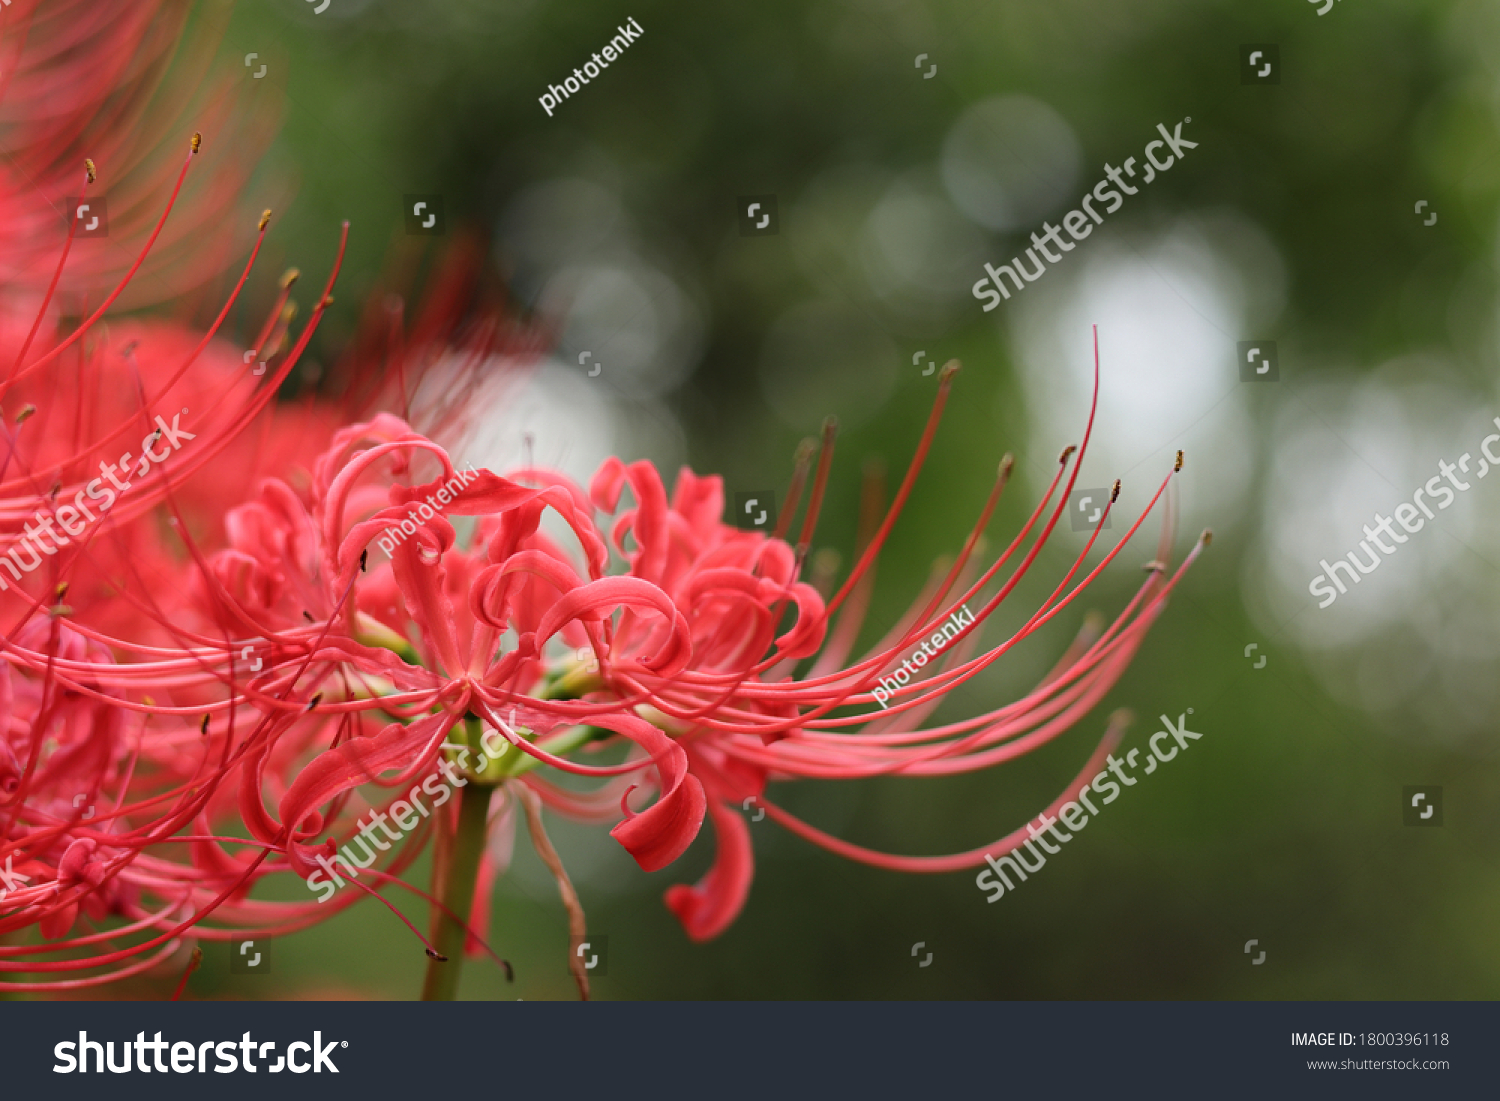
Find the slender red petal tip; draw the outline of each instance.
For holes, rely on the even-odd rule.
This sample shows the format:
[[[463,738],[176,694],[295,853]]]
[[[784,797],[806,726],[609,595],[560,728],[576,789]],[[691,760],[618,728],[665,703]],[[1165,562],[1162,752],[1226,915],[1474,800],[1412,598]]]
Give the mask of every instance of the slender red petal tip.
[[[263,211],[258,224],[258,230],[264,231],[269,222],[273,213],[269,208]]]
[[[179,1001],[190,977],[201,965],[203,953],[201,947],[195,946],[187,966],[172,996],[171,1001]]]
[[[1174,473],[1181,471],[1184,461],[1184,452],[1179,449],[1176,453],[1176,457],[1174,467]]]

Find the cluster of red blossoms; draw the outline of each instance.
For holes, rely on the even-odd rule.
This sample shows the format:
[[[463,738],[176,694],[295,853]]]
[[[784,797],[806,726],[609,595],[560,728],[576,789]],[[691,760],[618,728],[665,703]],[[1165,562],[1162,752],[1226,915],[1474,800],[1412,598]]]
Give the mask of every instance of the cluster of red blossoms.
[[[961,721],[923,726],[944,697],[1062,612],[1122,550],[1163,496],[1180,460],[1122,540],[1085,568],[1103,523],[1045,601],[1005,641],[981,650],[978,631],[1031,568],[1059,519],[1079,468],[1068,447],[1046,493],[1012,542],[986,564],[981,538],[1012,468],[1008,456],[965,544],[875,648],[851,658],[871,595],[876,561],[914,486],[958,367],[950,363],[914,458],[888,508],[872,510],[857,560],[840,585],[807,562],[833,457],[833,428],[799,452],[780,528],[772,536],[725,526],[722,480],[681,470],[670,495],[651,463],[607,460],[586,487],[545,468],[459,473],[448,450],[462,424],[451,414],[489,376],[535,352],[539,339],[469,299],[473,258],[459,253],[411,333],[386,297],[341,364],[344,401],[290,399],[296,369],[328,305],[337,265],[298,334],[287,277],[246,355],[220,331],[253,271],[270,219],[263,215],[238,280],[208,326],[115,318],[110,311],[163,241],[170,261],[146,268],[156,286],[196,286],[207,247],[174,264],[171,243],[223,220],[222,187],[183,193],[201,146],[196,133],[175,182],[140,168],[132,186],[159,184],[156,216],[133,228],[123,204],[105,249],[58,213],[113,166],[150,162],[108,135],[139,118],[178,30],[147,0],[114,5],[16,0],[0,17],[22,49],[0,59],[0,122],[12,156],[0,173],[6,252],[0,276],[0,636],[0,989],[53,990],[110,982],[160,965],[191,942],[291,934],[371,895],[399,885],[430,906],[428,997],[452,997],[464,952],[483,952],[492,878],[508,864],[518,806],[580,933],[580,903],[543,829],[543,811],[613,825],[609,833],[649,872],[675,862],[711,820],[717,857],[700,883],[670,887],[665,900],[693,939],[717,936],[743,908],[754,868],[742,807],[753,797],[784,827],[849,858],[901,871],[940,872],[975,866],[1026,841],[1026,828],[968,852],[927,858],[882,854],[828,836],[764,799],[768,781],[938,775],[990,767],[1032,750],[1076,724],[1117,681],[1204,539],[1171,571],[1167,522],[1143,586],[1109,626],[1090,620],[1053,670],[1022,699]],[[970,623],[879,709],[870,690],[959,607],[974,601]],[[254,896],[261,880],[291,874],[309,884],[292,902]],[[432,841],[435,881],[425,890],[400,876]],[[1124,730],[1118,716],[1079,775],[1092,776]],[[45,89],[72,89],[65,111]],[[799,536],[784,538],[806,496]]]

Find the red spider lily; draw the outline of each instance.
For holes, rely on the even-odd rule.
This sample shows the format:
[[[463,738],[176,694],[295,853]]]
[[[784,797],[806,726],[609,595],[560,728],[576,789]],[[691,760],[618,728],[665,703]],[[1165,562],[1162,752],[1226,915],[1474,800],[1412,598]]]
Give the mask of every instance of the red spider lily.
[[[712,819],[719,850],[701,883],[670,888],[666,901],[695,940],[717,936],[743,908],[753,873],[749,833],[736,809],[774,780],[938,775],[999,765],[1077,724],[1117,681],[1202,543],[1167,577],[1168,522],[1144,585],[1107,629],[1089,623],[1049,675],[1018,701],[954,723],[922,726],[945,697],[1061,613],[1122,550],[1146,515],[1090,570],[1083,566],[1103,523],[1045,601],[1007,639],[981,651],[977,633],[1036,563],[1078,476],[1070,447],[1035,511],[1003,553],[984,565],[980,540],[1011,470],[1008,458],[959,555],[869,654],[851,660],[881,550],[913,490],[953,382],[951,365],[905,479],[838,591],[802,577],[832,465],[833,431],[800,456],[785,524],[811,482],[797,541],[724,526],[721,479],[681,472],[671,498],[651,464],[606,461],[586,490],[553,471],[459,471],[445,446],[462,427],[462,402],[493,362],[525,344],[488,302],[462,327],[473,258],[460,250],[410,335],[383,298],[371,298],[364,332],[340,366],[343,406],[274,407],[328,304],[332,275],[300,335],[290,336],[289,281],[250,347],[270,353],[261,378],[220,334],[261,246],[208,326],[103,325],[150,255],[173,252],[228,206],[242,172],[232,165],[167,228],[200,142],[148,217],[136,197],[166,189],[155,161],[111,198],[111,252],[74,251],[77,226],[57,222],[57,201],[96,182],[88,150],[109,170],[141,159],[127,141],[180,27],[145,0],[114,7],[15,0],[0,16],[30,47],[0,60],[0,120],[18,153],[0,176],[7,312],[0,316],[0,399],[15,413],[0,441],[0,614],[0,935],[33,930],[42,940],[0,945],[0,973],[42,976],[15,989],[93,985],[151,968],[190,936],[209,939],[293,933],[400,879],[431,836],[436,844],[434,914],[429,993],[451,993],[463,949],[481,950],[489,883],[507,862],[517,804],[580,932],[582,908],[542,827],[541,807],[590,821],[616,821],[610,833],[649,872],[674,862]],[[884,855],[835,839],[766,803],[772,818],[834,852],[891,869],[934,873],[975,866],[1028,840],[1024,828],[979,849],[940,858]],[[289,903],[250,897],[260,880],[289,872],[306,880],[309,896]],[[214,271],[232,235],[192,252],[170,294]],[[182,408],[189,446],[133,473]],[[91,513],[104,463],[132,483]],[[912,676],[903,662],[947,624],[942,651]],[[588,794],[564,789],[544,769],[600,779]],[[1081,775],[1095,771],[1124,728],[1116,719]],[[58,296],[71,297],[82,320],[63,333]],[[908,680],[874,691],[900,665]]]
[[[219,542],[226,527],[238,541],[248,537],[254,510],[221,513],[223,494],[267,474],[295,468],[311,425],[347,415],[348,406],[279,409],[268,404],[312,335],[311,324],[257,384],[241,356],[201,335],[166,326],[127,328],[108,343],[62,340],[13,376],[11,392],[35,399],[12,431],[0,475],[1,607],[8,619],[0,666],[0,838],[0,933],[34,927],[47,942],[0,947],[0,972],[75,972],[116,964],[106,974],[5,985],[29,990],[89,985],[139,972],[177,949],[181,933],[228,939],[237,928],[284,933],[327,916],[316,904],[280,905],[247,899],[261,861],[229,853],[219,829],[241,819],[242,779],[264,764],[283,772],[299,765],[292,738],[267,753],[261,730],[248,750],[237,740],[246,720],[223,695],[263,663],[243,646],[227,646],[215,619],[198,615],[192,587],[180,584],[199,531]],[[429,310],[426,332],[404,336],[394,359],[415,388],[434,364],[462,388],[496,358],[529,351],[535,340],[486,322],[454,345],[454,329]],[[273,348],[286,328],[288,281],[257,343]],[[67,937],[79,916],[125,918],[124,927]],[[158,460],[148,470],[119,455],[131,441]],[[76,343],[76,373],[57,367],[57,348]],[[184,425],[150,414],[162,408],[200,411]],[[201,920],[211,912],[231,927],[211,930]],[[127,948],[115,947],[132,932],[149,935]],[[102,505],[93,491],[117,486]]]
[[[671,887],[666,900],[694,939],[722,932],[744,904],[752,872],[748,832],[734,805],[762,796],[767,780],[945,774],[997,765],[1054,738],[1080,720],[1115,683],[1199,546],[1169,579],[1162,560],[1110,627],[1088,625],[1054,670],[1020,701],[955,723],[920,727],[942,698],[1062,612],[1119,553],[1145,520],[1145,513],[1091,571],[1083,566],[1101,527],[1041,606],[1008,639],[977,655],[976,632],[1031,567],[1059,518],[1078,468],[1063,482],[1073,449],[1065,451],[1049,489],[1012,543],[982,572],[971,560],[1010,471],[1009,459],[958,558],[868,656],[849,662],[876,558],[916,480],[957,367],[945,370],[935,407],[906,479],[843,586],[827,601],[799,577],[830,467],[832,432],[827,433],[798,545],[723,525],[721,482],[682,471],[671,504],[652,466],[606,461],[587,492],[552,471],[459,471],[443,448],[388,414],[341,431],[316,465],[308,501],[275,479],[228,517],[229,548],[201,558],[202,629],[178,628],[179,652],[105,670],[99,679],[131,700],[145,690],[194,702],[155,711],[206,715],[203,759],[218,784],[199,817],[192,859],[198,877],[180,905],[237,925],[198,933],[290,932],[361,898],[362,874],[393,883],[432,832],[439,838],[437,956],[466,941],[460,914],[483,926],[485,893],[473,894],[507,858],[513,797],[539,831],[536,802],[577,818],[625,817],[610,832],[649,871],[673,862],[710,816],[720,839],[717,862],[699,885]],[[1025,829],[966,853],[931,858],[884,855],[832,838],[768,804],[773,819],[842,855],[898,870],[936,872],[971,867],[1026,841]],[[889,710],[872,711],[873,685],[930,635],[951,642],[940,661],[891,693]],[[244,897],[250,882],[282,870],[304,877],[317,902],[260,904]],[[538,774],[537,765],[608,780],[593,795],[566,791]],[[237,859],[221,822],[233,808],[260,854]],[[949,618],[1021,558],[964,625]],[[1124,730],[1117,718],[1081,774],[1092,775]],[[593,512],[614,512],[626,484],[636,499],[604,535]],[[628,749],[617,765],[578,760],[617,743]],[[260,670],[239,682],[233,664],[248,646]],[[550,510],[571,538],[567,548],[540,526]],[[576,924],[581,920],[570,883],[550,854]],[[658,796],[646,810],[631,810],[630,795],[648,787]],[[610,545],[626,561],[626,572],[609,575]],[[818,654],[807,676],[788,676],[795,663]],[[805,455],[793,494],[799,497],[812,459]],[[788,608],[793,626],[775,633]]]
[[[244,498],[269,473],[297,480],[337,426],[374,404],[412,405],[430,374],[457,391],[535,347],[535,337],[492,321],[493,307],[478,302],[477,323],[460,327],[473,269],[461,248],[448,255],[413,333],[387,310],[376,340],[393,384],[371,385],[372,365],[344,369],[345,401],[275,405],[326,310],[338,263],[300,336],[292,334],[291,272],[248,357],[223,343],[220,331],[252,271],[270,217],[267,211],[238,282],[205,331],[161,323],[108,324],[108,313],[162,247],[193,233],[196,262],[222,254],[232,234],[205,237],[202,225],[240,185],[232,170],[183,205],[184,186],[202,145],[197,133],[165,200],[142,226],[129,201],[114,203],[109,254],[76,248],[78,225],[25,212],[55,189],[90,193],[96,162],[68,172],[75,184],[50,183],[63,151],[97,138],[106,167],[135,155],[127,142],[99,139],[100,96],[121,110],[153,90],[157,56],[175,41],[174,23],[150,23],[160,5],[137,2],[107,14],[53,4],[44,18],[30,2],[0,10],[8,48],[22,38],[31,44],[0,73],[1,117],[20,146],[8,163],[30,173],[31,190],[0,188],[6,226],[19,235],[0,275],[8,314],[0,314],[0,400],[16,415],[0,431],[0,614],[6,617],[0,659],[0,935],[34,930],[44,941],[0,946],[0,973],[37,972],[43,980],[2,986],[36,990],[91,986],[142,971],[177,950],[184,929],[209,938],[232,935],[200,926],[205,912],[256,929],[288,929],[325,912],[248,900],[257,862],[198,837],[239,818],[239,796],[221,785],[240,776],[233,713],[223,724],[203,712],[223,691],[178,677],[161,658],[223,649],[222,634],[195,635],[189,555],[181,538],[223,541],[224,501]],[[141,64],[121,87],[99,51],[127,57],[138,44]],[[80,322],[63,331],[57,303],[69,296],[81,303]],[[235,683],[249,663],[238,650],[221,674]],[[42,95],[49,80],[72,95]],[[29,260],[48,252],[56,259],[43,268]],[[109,930],[74,930],[109,918]],[[441,410],[424,420],[444,429]]]
[[[1083,716],[1118,678],[1188,562],[1168,581],[1160,560],[1116,622],[1101,633],[1088,628],[1050,676],[1019,702],[960,722],[920,729],[941,698],[1061,612],[1133,537],[1145,514],[1093,570],[1078,578],[1099,530],[1047,600],[1010,639],[975,657],[975,632],[1030,568],[1059,518],[1078,466],[1058,493],[1072,448],[1021,533],[982,573],[970,563],[1011,468],[1008,459],[959,558],[870,655],[848,663],[878,554],[912,489],[935,432],[956,367],[950,367],[907,477],[843,586],[827,601],[800,576],[831,465],[833,432],[826,433],[798,545],[723,526],[721,482],[682,472],[671,504],[652,466],[607,461],[587,492],[552,471],[459,472],[444,449],[390,414],[337,432],[303,496],[278,478],[263,481],[258,499],[226,515],[227,549],[204,556],[182,522],[176,527],[199,568],[196,620],[148,590],[132,604],[171,645],[152,645],[60,624],[54,608],[45,644],[39,618],[6,641],[7,660],[33,682],[28,730],[49,729],[59,695],[96,710],[90,739],[101,762],[122,760],[121,730],[137,730],[129,772],[150,778],[149,796],[115,808],[93,829],[39,808],[42,779],[78,783],[32,733],[10,806],[24,806],[27,828],[5,845],[31,882],[0,904],[0,930],[40,923],[45,936],[66,932],[81,904],[123,915],[156,934],[132,947],[60,962],[5,962],[0,948],[0,970],[69,969],[123,961],[189,931],[206,938],[292,932],[352,903],[361,893],[347,890],[333,905],[253,901],[248,891],[263,876],[291,870],[318,890],[332,882],[395,881],[431,832],[439,841],[439,911],[439,947],[451,953],[467,936],[458,916],[483,917],[473,893],[506,857],[507,831],[482,855],[488,811],[502,827],[513,795],[524,807],[546,857],[536,802],[585,819],[625,812],[611,833],[649,871],[676,860],[711,815],[721,844],[715,866],[697,887],[672,887],[666,900],[695,939],[720,933],[742,907],[752,875],[748,834],[732,804],[761,795],[768,779],[940,774],[995,765],[1055,737]],[[889,711],[870,712],[875,681],[1001,573],[1035,531],[1031,547],[929,671],[891,692]],[[944,871],[973,865],[1024,842],[1025,830],[972,852],[937,858],[890,857],[835,840],[770,805],[772,817],[806,837],[856,859],[910,871]],[[381,869],[373,823],[416,803],[423,820]],[[610,780],[591,796],[566,791],[534,773],[536,764]],[[422,807],[414,783],[439,774],[465,792],[447,809]],[[311,842],[328,829],[342,833],[366,811],[373,817],[346,847]],[[599,767],[574,759],[617,742],[631,746],[622,762]],[[615,511],[627,484],[636,500],[604,534],[594,510]],[[540,527],[544,512],[554,512],[575,544],[567,549]],[[659,792],[650,808],[632,812],[628,796],[640,786]],[[46,946],[85,950],[105,937],[94,933]],[[1084,773],[1091,773],[1120,736],[1115,723]],[[397,799],[357,799],[365,785],[394,790]],[[181,861],[147,854],[166,843],[188,850]],[[792,492],[798,498],[812,463],[805,453]],[[611,543],[628,569],[609,575]],[[806,677],[787,674],[822,649]],[[775,634],[788,609],[795,609],[792,628]],[[565,898],[576,900],[552,853]],[[471,517],[464,538],[449,517]],[[478,829],[480,847],[460,843]]]

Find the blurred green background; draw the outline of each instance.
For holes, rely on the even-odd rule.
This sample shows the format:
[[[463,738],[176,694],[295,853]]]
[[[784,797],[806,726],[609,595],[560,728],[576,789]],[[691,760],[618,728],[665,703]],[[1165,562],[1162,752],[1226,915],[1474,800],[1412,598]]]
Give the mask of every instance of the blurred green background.
[[[1496,486],[1478,481],[1455,510],[1325,613],[1304,586],[1366,524],[1467,448],[1495,412],[1500,9],[1494,3],[1356,0],[1331,7],[1285,0],[662,3],[335,0],[321,16],[301,0],[238,4],[217,62],[250,96],[284,96],[284,123],[262,175],[296,186],[267,249],[321,280],[342,218],[353,222],[349,259],[314,352],[337,356],[393,249],[442,245],[404,237],[402,196],[440,193],[450,233],[478,232],[521,306],[565,318],[554,363],[495,417],[472,457],[500,463],[533,431],[539,460],[588,468],[602,449],[723,474],[727,491],[785,487],[795,445],[832,412],[844,422],[819,545],[851,552],[862,461],[878,456],[896,482],[936,390],[926,362],[964,361],[941,435],[882,563],[867,643],[913,600],[934,558],[958,549],[1007,449],[1022,465],[988,533],[1003,547],[1087,414],[1088,322],[1099,321],[1105,357],[1096,460],[1079,486],[1126,480],[1119,518],[1140,510],[1179,446],[1188,450],[1174,558],[1207,526],[1218,533],[1110,698],[1076,730],[1009,766],[964,778],[773,786],[769,797],[840,837],[901,854],[958,852],[1003,836],[1048,804],[1089,755],[1113,706],[1135,711],[1127,749],[1191,706],[1202,741],[1126,793],[1031,880],[993,906],[964,874],[913,877],[848,863],[762,822],[752,824],[757,872],[748,907],[717,942],[691,945],[660,900],[668,884],[696,881],[713,855],[708,832],[674,868],[645,876],[603,830],[548,819],[595,931],[610,938],[601,998],[1491,998],[1500,995],[1496,702]],[[197,997],[415,997],[425,959],[420,946],[386,910],[371,904],[276,945],[271,977],[229,976],[227,948],[213,946],[190,988]],[[1124,159],[1187,116],[1194,149],[1027,290],[987,315],[968,288]],[[571,998],[563,908],[521,830],[513,868],[496,889],[491,940],[517,967],[514,986],[481,961],[466,969],[465,998]],[[1089,608],[1122,609],[1154,550],[1156,518],[1084,600],[942,708],[939,721],[1012,700],[1052,664]],[[996,642],[1051,590],[1083,543],[1065,525],[985,638]],[[629,16],[644,35],[549,118],[537,98],[603,46]],[[1240,383],[1236,342],[1266,339],[1280,346],[1279,383]],[[1403,827],[1402,786],[1442,785],[1443,828]],[[741,236],[737,197],[776,195],[778,233]],[[1276,44],[1279,84],[1242,84],[1242,44]],[[271,80],[252,85],[240,62],[250,50],[269,60]],[[586,349],[605,370],[591,380],[577,364]]]

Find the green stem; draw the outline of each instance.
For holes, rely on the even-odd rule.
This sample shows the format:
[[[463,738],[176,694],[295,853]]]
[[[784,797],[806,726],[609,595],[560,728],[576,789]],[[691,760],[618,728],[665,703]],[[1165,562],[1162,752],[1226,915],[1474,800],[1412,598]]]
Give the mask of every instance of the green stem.
[[[485,848],[488,807],[493,788],[472,783],[458,790],[458,825],[449,856],[441,897],[450,912],[467,921],[471,911],[480,861]],[[421,1000],[455,1000],[461,975],[467,934],[462,926],[446,913],[440,913],[434,947],[446,960],[429,959]]]

